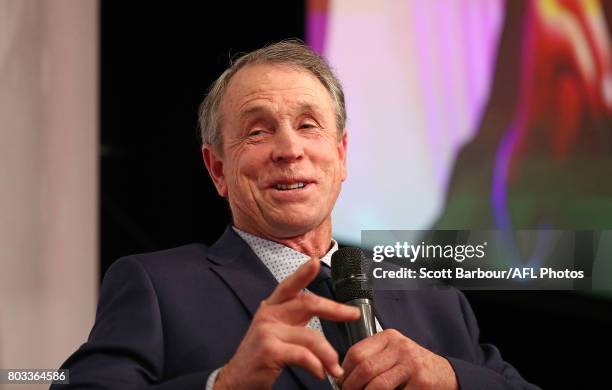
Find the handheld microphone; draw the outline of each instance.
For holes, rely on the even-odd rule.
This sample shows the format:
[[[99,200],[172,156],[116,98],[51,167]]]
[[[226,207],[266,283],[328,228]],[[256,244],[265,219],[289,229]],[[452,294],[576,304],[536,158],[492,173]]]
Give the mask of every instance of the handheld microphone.
[[[331,262],[332,274],[332,286],[334,290],[337,301],[354,306],[360,309],[361,315],[358,320],[346,323],[347,332],[349,337],[349,341],[351,346],[363,339],[376,333],[376,329],[373,308],[373,291],[369,284],[367,276],[369,265],[362,251],[358,248],[347,247],[337,250],[332,256]]]

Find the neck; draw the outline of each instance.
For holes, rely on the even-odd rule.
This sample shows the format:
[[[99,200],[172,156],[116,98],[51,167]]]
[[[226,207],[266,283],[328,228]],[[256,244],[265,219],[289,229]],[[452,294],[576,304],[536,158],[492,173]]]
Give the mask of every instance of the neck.
[[[313,257],[321,258],[328,252],[331,246],[331,228],[327,234],[317,234],[317,232],[311,231],[298,236],[287,238],[268,238],[274,241],[278,242],[299,252],[307,255]]]
[[[289,237],[282,236],[270,232],[270,233],[235,224],[235,226],[239,229],[262,238],[277,242],[308,256],[320,258],[327,254],[331,247],[331,221],[326,221],[316,228],[301,234]]]

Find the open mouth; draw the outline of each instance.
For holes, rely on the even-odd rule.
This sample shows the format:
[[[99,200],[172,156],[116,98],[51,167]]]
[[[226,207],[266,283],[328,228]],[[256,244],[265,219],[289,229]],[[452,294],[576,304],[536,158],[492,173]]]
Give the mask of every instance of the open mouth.
[[[302,182],[296,182],[298,183],[286,184],[276,184],[275,188],[278,190],[283,191],[298,190],[303,188],[306,187],[306,183]]]

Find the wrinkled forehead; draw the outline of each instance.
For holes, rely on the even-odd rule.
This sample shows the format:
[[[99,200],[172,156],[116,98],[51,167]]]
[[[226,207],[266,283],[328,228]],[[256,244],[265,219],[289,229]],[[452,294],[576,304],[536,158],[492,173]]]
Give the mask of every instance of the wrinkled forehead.
[[[229,82],[221,102],[220,109],[222,120],[240,116],[246,111],[251,111],[262,104],[268,103],[272,105],[285,105],[288,107],[276,107],[278,108],[297,109],[305,107],[333,112],[333,103],[331,95],[317,77],[309,71],[301,67],[283,64],[256,64],[246,66],[238,71]]]

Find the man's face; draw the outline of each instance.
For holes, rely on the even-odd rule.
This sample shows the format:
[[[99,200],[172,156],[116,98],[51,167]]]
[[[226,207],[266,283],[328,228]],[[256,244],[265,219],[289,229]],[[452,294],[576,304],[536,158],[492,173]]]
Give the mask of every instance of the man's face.
[[[308,71],[284,65],[261,64],[247,66],[234,75],[227,88],[219,108],[223,151],[222,155],[209,146],[203,148],[206,165],[220,195],[228,198],[237,227],[265,237],[285,238],[298,236],[319,228],[331,229],[331,212],[346,176],[346,132],[339,142],[332,97],[319,80]]]

